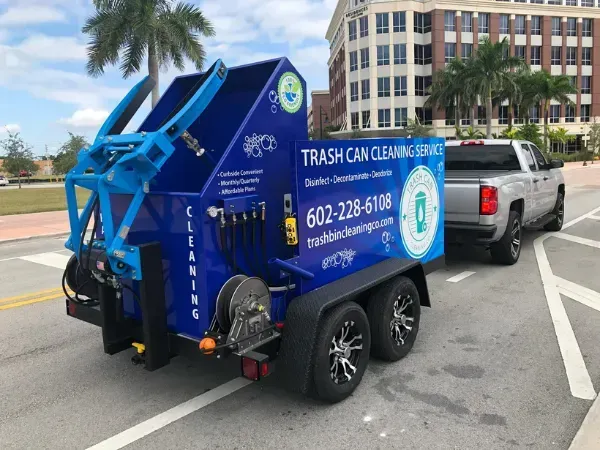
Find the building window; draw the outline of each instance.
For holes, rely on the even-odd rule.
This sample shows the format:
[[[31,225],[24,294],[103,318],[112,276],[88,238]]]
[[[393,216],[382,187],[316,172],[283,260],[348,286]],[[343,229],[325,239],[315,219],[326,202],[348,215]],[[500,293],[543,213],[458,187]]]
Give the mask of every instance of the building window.
[[[586,47],[582,48],[582,59],[581,64],[587,66],[591,65],[591,48],[589,47]]]
[[[531,60],[530,64],[533,65],[541,65],[541,46],[532,46],[531,49]]]
[[[350,85],[350,91],[351,93],[350,98],[351,102],[358,101],[359,97],[359,89],[358,82],[351,82]]]
[[[456,56],[456,44],[454,43],[445,43],[445,62],[448,63],[452,61]]]
[[[470,12],[462,12],[461,19],[461,26],[462,32],[472,32],[472,13]]]
[[[455,11],[445,11],[445,31],[450,31],[448,32],[456,31],[455,20]]]
[[[390,97],[390,78],[388,77],[379,77],[378,80],[378,96],[379,98]]]
[[[369,27],[368,22],[368,16],[364,16],[359,19],[359,22],[360,38],[368,36]]]
[[[526,48],[525,46],[515,46],[515,56],[525,60],[525,56]]]
[[[486,108],[483,106],[478,106],[477,109],[477,121],[479,125],[484,125],[487,123],[486,112]]]
[[[540,109],[538,105],[535,105],[530,108],[530,123],[533,123],[538,124],[540,121],[540,114],[539,116]]]
[[[594,0],[581,0],[581,6],[584,7],[593,7],[594,5]]]
[[[516,15],[515,18],[514,22],[515,34],[522,35],[524,35],[526,32],[525,20],[525,16],[521,15]]]
[[[406,44],[395,44],[394,47],[394,64],[406,64]]]
[[[576,65],[577,52],[577,48],[575,47],[567,47],[566,50],[566,65]]]
[[[454,126],[456,122],[455,119],[454,108],[452,107],[448,107],[446,108],[445,109],[445,125],[448,126]]]
[[[562,0],[547,0],[547,4],[552,5],[560,5],[562,4]]]
[[[561,30],[561,18],[559,17],[552,17],[551,20],[552,30],[551,34],[554,36],[560,36],[562,35]]]
[[[523,124],[523,120],[521,117],[520,113],[520,109],[518,105],[513,105],[513,112],[514,124]]]
[[[572,105],[566,105],[565,110],[565,122],[570,123],[576,122],[575,121],[575,107]]]
[[[415,76],[415,96],[424,96],[428,95],[428,89],[431,84],[432,80],[432,76]]]
[[[527,0],[514,0],[515,3],[527,3]]]
[[[559,123],[560,117],[560,105],[550,105],[549,112],[549,122],[555,124],[555,123]]]
[[[577,36],[577,19],[572,17],[568,17],[570,18],[567,18],[567,36]]]
[[[415,112],[417,117],[422,125],[431,125],[432,123],[432,109],[430,108],[415,108]]]
[[[535,4],[543,4],[544,2],[544,0],[530,0],[530,3]]]
[[[561,47],[559,46],[552,46],[551,49],[551,65],[560,65],[562,64],[561,53]]]
[[[399,12],[394,12],[393,15],[393,31],[396,32],[405,32],[406,30],[406,13],[403,11]]]
[[[566,6],[577,6],[577,0],[566,0],[565,3]]]
[[[499,109],[499,116],[498,123],[501,125],[507,125],[508,123],[508,106],[500,106]]]
[[[361,63],[361,67],[362,69],[367,68],[370,66],[370,54],[368,46],[367,48],[361,49],[360,51]]]
[[[489,13],[480,13],[478,17],[478,33],[489,33],[489,29],[490,15]]]
[[[378,34],[382,34],[389,33],[389,14],[387,13],[377,13],[376,16],[376,33]]]
[[[510,34],[510,27],[509,23],[510,17],[508,14],[500,14],[499,33],[502,34]]]
[[[353,20],[348,23],[349,29],[349,41],[353,41],[357,39],[357,24],[356,20]]]
[[[570,76],[569,80],[572,87],[577,88],[577,76]]]
[[[389,109],[379,109],[378,112],[378,128],[390,128],[391,126],[391,110]]]
[[[541,16],[532,16],[531,19],[531,34],[534,35],[541,35],[541,26],[542,20]]]
[[[426,65],[432,63],[432,51],[431,44],[424,45],[416,44],[414,46],[414,56],[415,60],[414,63],[418,65]]]
[[[359,129],[359,114],[358,112],[355,112],[351,113],[351,126],[352,130],[356,130]]]
[[[363,129],[370,128],[370,111],[363,111],[362,114],[362,127]]]
[[[590,120],[590,106],[591,105],[587,104],[585,105],[581,105],[580,112],[581,110],[580,117],[580,121],[583,122],[589,122]]]
[[[358,55],[357,51],[353,51],[349,53],[350,72],[356,71],[358,68]]]
[[[380,66],[390,65],[389,45],[381,45],[377,46],[377,65]]]
[[[582,21],[582,36],[585,37],[592,37],[592,19],[587,18],[583,18]]]
[[[461,43],[461,56],[463,61],[466,61],[472,56],[473,44],[467,44],[463,43],[462,45]]]
[[[395,96],[407,96],[407,77],[405,76],[395,76],[394,79],[394,88]]]
[[[414,32],[423,34],[431,32],[431,15],[428,13],[424,14],[420,13],[415,13]]]
[[[582,76],[581,79],[581,94],[591,94],[591,76]]]
[[[366,80],[361,80],[361,99],[365,100],[370,98],[370,80],[368,79],[364,79]]]
[[[408,117],[407,108],[395,108],[395,127],[406,127],[408,124]]]

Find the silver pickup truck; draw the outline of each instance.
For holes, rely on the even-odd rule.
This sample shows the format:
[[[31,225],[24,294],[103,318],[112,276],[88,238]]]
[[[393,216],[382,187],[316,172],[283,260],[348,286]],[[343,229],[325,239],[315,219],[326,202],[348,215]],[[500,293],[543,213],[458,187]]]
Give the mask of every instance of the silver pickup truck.
[[[563,226],[565,185],[561,169],[565,164],[559,160],[548,161],[542,152],[531,142],[512,140],[471,140],[467,141],[451,141],[446,143],[445,184],[445,238],[447,243],[467,243],[486,246],[490,250],[493,262],[510,265],[516,263],[520,256],[523,227],[543,227],[549,231],[559,231]]]

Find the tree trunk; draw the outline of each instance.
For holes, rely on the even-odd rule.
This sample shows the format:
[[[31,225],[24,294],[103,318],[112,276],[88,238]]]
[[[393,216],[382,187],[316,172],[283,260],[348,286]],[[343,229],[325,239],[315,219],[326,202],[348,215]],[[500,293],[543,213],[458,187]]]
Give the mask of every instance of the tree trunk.
[[[475,121],[474,106],[470,106],[469,111],[469,115],[470,125],[474,127],[476,126]]]
[[[21,176],[19,172],[18,179],[18,184],[20,190],[22,188],[21,183]]]
[[[153,45],[151,44],[148,51],[148,67],[149,75],[154,79],[156,83],[152,91],[152,108],[154,108],[158,102],[160,97],[159,82],[159,70],[158,61],[155,49]]]
[[[492,89],[491,84],[488,88],[488,92],[486,104],[486,131],[487,139],[492,139],[492,118],[493,114],[492,105]]]
[[[460,96],[457,95],[456,97],[455,112],[455,127],[460,127],[460,107],[459,109],[460,101]]]
[[[509,99],[508,110],[508,130],[511,130],[513,125],[513,116],[514,106],[512,100]]]
[[[544,116],[544,150],[548,152],[548,121],[549,107],[550,101],[546,100],[544,104],[544,112],[543,110]]]

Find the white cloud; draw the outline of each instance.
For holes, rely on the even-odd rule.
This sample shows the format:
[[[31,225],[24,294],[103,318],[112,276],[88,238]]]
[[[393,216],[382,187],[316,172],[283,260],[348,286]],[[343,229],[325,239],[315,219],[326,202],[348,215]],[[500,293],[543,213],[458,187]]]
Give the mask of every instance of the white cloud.
[[[103,124],[109,115],[109,112],[105,110],[98,110],[90,108],[75,111],[72,117],[60,119],[59,123],[72,126],[76,128],[96,128]]]
[[[328,69],[327,62],[330,54],[329,45],[326,44],[317,45],[297,48],[293,49],[290,58],[291,62],[297,67],[306,68],[310,67],[315,70],[324,71],[326,74]]]
[[[27,38],[14,48],[16,52],[21,52],[31,58],[38,60],[49,60],[55,62],[75,60],[85,60],[87,57],[86,46],[73,37],[59,37],[37,34]]]
[[[16,124],[8,124],[0,126],[0,134],[4,133],[9,132],[13,133],[20,132],[21,128],[20,125]]]
[[[0,25],[9,26],[15,26],[47,23],[64,22],[67,20],[65,13],[58,9],[50,6],[39,5],[33,6],[22,6],[9,7],[4,13],[0,14]]]

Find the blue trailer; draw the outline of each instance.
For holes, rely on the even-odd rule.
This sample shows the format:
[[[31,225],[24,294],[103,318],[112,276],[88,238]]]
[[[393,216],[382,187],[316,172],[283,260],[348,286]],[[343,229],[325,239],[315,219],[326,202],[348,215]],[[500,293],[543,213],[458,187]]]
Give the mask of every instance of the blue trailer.
[[[308,139],[305,81],[287,58],[282,58],[228,69],[220,59],[206,73],[177,77],[135,133],[121,134],[154,85],[150,77],[137,84],[108,118],[92,144],[79,152],[77,165],[65,178],[71,234],[65,246],[74,252],[63,275],[67,315],[101,327],[105,353],[112,354],[136,347],[132,361],[151,371],[167,365],[172,357],[183,353],[208,358],[240,357],[241,374],[256,381],[271,373],[277,364],[277,375],[288,388],[334,403],[348,397],[360,382],[371,356],[394,362],[409,354],[418,333],[422,306],[431,307],[425,275],[444,264],[443,212],[444,140],[436,138],[313,141]],[[91,190],[90,199],[80,215],[77,208],[76,186]],[[86,231],[93,220],[92,234],[88,239]]]

